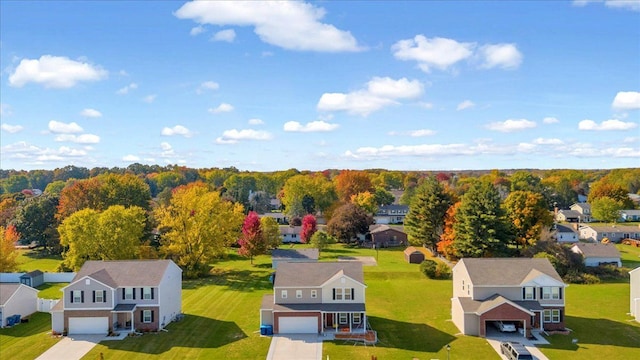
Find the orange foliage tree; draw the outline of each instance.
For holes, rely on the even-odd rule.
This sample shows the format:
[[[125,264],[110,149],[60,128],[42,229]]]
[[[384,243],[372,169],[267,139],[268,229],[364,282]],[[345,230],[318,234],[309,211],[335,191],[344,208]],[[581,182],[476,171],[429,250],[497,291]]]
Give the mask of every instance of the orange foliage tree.
[[[446,213],[444,223],[444,227],[443,232],[441,236],[441,240],[437,244],[437,251],[450,260],[456,260],[457,258],[454,246],[453,245],[455,238],[455,231],[453,225],[455,221],[455,215],[461,203],[462,202],[458,201],[449,208]]]

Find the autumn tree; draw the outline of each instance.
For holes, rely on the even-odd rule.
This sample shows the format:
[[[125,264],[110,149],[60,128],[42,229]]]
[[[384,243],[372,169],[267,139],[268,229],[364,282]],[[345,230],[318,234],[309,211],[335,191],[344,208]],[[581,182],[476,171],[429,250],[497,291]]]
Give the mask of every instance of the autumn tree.
[[[205,184],[201,182],[197,182],[175,188],[169,204],[162,206],[154,212],[161,234],[161,244],[160,251],[165,254],[180,266],[188,277],[194,277],[207,273],[210,262],[215,258],[223,254],[226,248],[235,242],[240,237],[242,224],[244,219],[244,210],[242,205],[223,200],[217,191],[213,191]]]
[[[303,217],[302,222],[302,228],[300,234],[301,242],[306,243],[310,240],[313,235],[317,230],[317,222],[315,216],[308,214]]]
[[[252,193],[249,197],[249,208],[253,211],[257,212],[258,214],[262,214],[266,213],[270,211],[271,203],[271,199],[269,195],[264,191],[257,191]]]
[[[5,193],[16,193],[21,191],[30,187],[29,181],[26,175],[19,174],[17,175],[12,175],[6,179],[3,179],[1,182]]]
[[[376,187],[374,193],[375,201],[378,206],[386,205],[390,205],[394,203],[395,201],[395,196],[389,191],[382,187]]]
[[[334,237],[323,231],[318,231],[313,234],[310,240],[310,244],[315,248],[317,248],[319,253],[328,248],[330,244],[336,243],[336,239]]]
[[[615,200],[617,202],[619,202],[623,209],[633,209],[633,203],[628,195],[628,191],[624,188],[619,185],[616,185],[606,182],[606,180],[601,180],[591,185],[588,197],[588,202],[592,204],[596,200],[605,197]]]
[[[19,238],[19,235],[14,226],[7,226],[9,227],[0,226],[0,272],[15,272],[18,266],[17,262],[17,258],[18,254],[15,248],[15,245]]]
[[[268,249],[275,249],[280,246],[282,241],[279,224],[277,222],[274,218],[267,216],[263,216],[260,220],[263,236],[267,245]]]
[[[240,246],[238,251],[241,256],[248,257],[250,258],[250,263],[253,264],[253,257],[265,253],[267,249],[267,243],[264,238],[259,217],[257,213],[253,211],[250,211],[244,220],[242,227],[242,234],[237,242]]]
[[[284,185],[280,198],[283,205],[284,205],[286,214],[290,217],[301,217],[307,214],[308,206],[311,197],[313,200],[313,206],[315,210],[324,211],[332,204],[334,203],[337,198],[334,185],[321,174],[313,174],[309,175],[296,175],[289,178]]]
[[[407,233],[409,242],[414,245],[423,245],[435,252],[443,230],[445,214],[453,202],[452,196],[447,192],[442,184],[433,177],[428,177],[417,187],[413,198],[409,207],[409,211],[404,222],[404,226]]]
[[[528,191],[519,190],[510,193],[504,202],[504,207],[514,232],[516,248],[520,246],[525,247],[530,246],[536,243],[540,237],[542,230],[551,226],[553,222],[553,217],[547,206],[545,199],[541,194]]]
[[[334,178],[335,188],[340,200],[344,202],[350,201],[351,196],[360,193],[368,192],[372,193],[374,189],[369,174],[363,171],[347,170],[342,170],[339,175]]]
[[[378,209],[378,205],[376,200],[375,195],[368,191],[363,192],[355,194],[350,197],[350,202],[358,206],[363,209],[367,213],[372,215],[376,213]]]
[[[334,212],[331,218],[327,224],[327,230],[328,234],[342,241],[349,242],[356,237],[357,234],[364,234],[368,232],[369,225],[373,223],[373,218],[362,209],[352,203],[348,203],[337,208]]]
[[[459,257],[493,257],[507,254],[507,245],[512,239],[505,212],[501,206],[500,195],[491,183],[480,181],[475,181],[467,192],[462,198],[461,204],[456,213],[454,227],[455,234],[454,247]]]
[[[594,199],[591,203],[591,207],[593,218],[603,222],[616,223],[620,217],[620,211],[624,209],[623,203],[612,198],[604,196],[599,198]]]
[[[22,241],[26,243],[34,243],[45,248],[47,250],[54,250],[54,252],[59,252],[59,241],[57,229],[58,224],[55,217],[57,210],[58,202],[58,198],[47,194],[41,196],[25,199],[16,211],[13,222],[17,230],[22,236]]]
[[[256,180],[254,176],[247,174],[233,174],[224,183],[224,190],[225,188],[224,196],[233,201],[242,204],[245,208],[249,208],[249,197],[252,192],[256,191]]]
[[[121,205],[114,205],[101,212],[88,208],[76,212],[66,218],[57,229],[60,234],[60,243],[67,248],[63,253],[63,262],[65,267],[75,271],[79,270],[86,260],[118,260],[138,258],[138,253],[144,233],[146,217],[145,209],[135,206],[126,208]]]
[[[450,206],[445,215],[443,231],[440,240],[437,244],[437,251],[448,259],[451,260],[457,260],[457,257],[454,245],[455,237],[456,237],[455,232],[454,226],[455,220],[455,215],[461,203],[460,200],[451,206]]]

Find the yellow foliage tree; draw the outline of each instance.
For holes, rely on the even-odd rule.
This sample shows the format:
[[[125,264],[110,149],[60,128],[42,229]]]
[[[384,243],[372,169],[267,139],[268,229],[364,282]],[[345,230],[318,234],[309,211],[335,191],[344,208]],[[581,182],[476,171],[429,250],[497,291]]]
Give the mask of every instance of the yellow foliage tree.
[[[18,254],[15,248],[15,244],[19,237],[18,233],[16,231],[14,226],[8,226],[5,230],[5,227],[0,227],[0,272],[13,272],[17,270],[17,258]]]

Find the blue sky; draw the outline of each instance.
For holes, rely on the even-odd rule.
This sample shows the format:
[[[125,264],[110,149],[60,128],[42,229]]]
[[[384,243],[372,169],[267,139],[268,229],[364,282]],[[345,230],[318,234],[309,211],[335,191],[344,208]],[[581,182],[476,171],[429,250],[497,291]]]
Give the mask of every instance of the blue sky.
[[[1,169],[52,169],[70,164],[87,167],[125,167],[132,163],[182,165],[195,168],[228,167],[254,171],[346,169],[437,170],[515,168],[612,168],[640,166],[640,1],[371,1],[269,2],[84,1],[0,1],[0,35]]]

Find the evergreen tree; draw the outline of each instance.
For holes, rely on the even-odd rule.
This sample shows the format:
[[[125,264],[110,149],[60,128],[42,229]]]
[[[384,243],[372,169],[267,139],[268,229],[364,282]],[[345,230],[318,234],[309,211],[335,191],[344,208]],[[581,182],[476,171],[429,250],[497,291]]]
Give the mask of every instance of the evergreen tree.
[[[405,219],[405,228],[408,235],[409,242],[414,245],[424,245],[435,251],[444,227],[444,219],[447,211],[453,203],[452,197],[445,189],[442,184],[432,177],[428,177],[416,189],[414,197],[412,199],[408,213]]]

